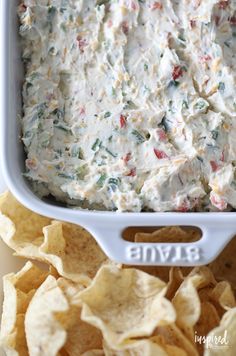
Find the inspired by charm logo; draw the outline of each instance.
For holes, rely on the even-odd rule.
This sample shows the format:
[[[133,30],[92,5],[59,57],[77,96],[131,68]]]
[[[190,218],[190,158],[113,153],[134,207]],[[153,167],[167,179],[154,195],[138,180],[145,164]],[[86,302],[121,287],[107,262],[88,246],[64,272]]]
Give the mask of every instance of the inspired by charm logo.
[[[223,335],[211,335],[203,336],[197,335],[197,333],[195,330],[195,343],[202,344],[204,344],[205,348],[208,349],[228,348],[229,346],[228,333],[226,329]]]

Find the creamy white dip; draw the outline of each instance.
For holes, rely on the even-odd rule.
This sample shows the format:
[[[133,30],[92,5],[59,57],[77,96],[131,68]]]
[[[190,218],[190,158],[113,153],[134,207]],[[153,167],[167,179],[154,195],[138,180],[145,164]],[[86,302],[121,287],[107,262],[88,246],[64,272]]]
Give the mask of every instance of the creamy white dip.
[[[23,38],[23,58],[26,70],[23,92],[24,114],[22,121],[23,140],[27,154],[25,175],[32,181],[35,191],[41,196],[51,195],[62,201],[70,201],[79,206],[95,206],[109,210],[128,211],[152,210],[157,211],[199,211],[236,208],[236,181],[235,177],[236,153],[236,1],[196,0],[110,0],[105,1],[85,0],[26,0],[19,7],[20,33]]]

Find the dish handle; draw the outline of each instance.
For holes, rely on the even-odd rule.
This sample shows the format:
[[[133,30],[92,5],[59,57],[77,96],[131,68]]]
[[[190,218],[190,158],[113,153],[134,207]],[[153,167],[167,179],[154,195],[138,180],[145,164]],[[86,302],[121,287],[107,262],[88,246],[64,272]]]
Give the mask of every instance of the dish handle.
[[[122,264],[131,265],[148,265],[171,266],[191,266],[204,265],[210,263],[216,258],[231,239],[235,235],[236,227],[225,228],[224,225],[221,229],[218,225],[217,227],[211,225],[202,227],[198,226],[202,231],[202,236],[200,240],[190,243],[140,243],[130,242],[123,239],[122,234],[126,226],[117,225],[110,227],[102,227],[94,229],[89,228],[89,229],[103,250],[110,259]]]

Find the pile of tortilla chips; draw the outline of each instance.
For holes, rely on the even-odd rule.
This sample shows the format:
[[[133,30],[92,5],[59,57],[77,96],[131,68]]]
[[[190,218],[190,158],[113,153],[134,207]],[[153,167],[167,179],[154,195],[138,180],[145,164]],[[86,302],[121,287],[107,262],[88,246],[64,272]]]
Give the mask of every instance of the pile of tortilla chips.
[[[3,280],[4,288],[4,298],[0,337],[1,345],[7,355],[61,356],[93,356],[97,355],[114,356],[153,356],[236,355],[236,304],[235,299],[236,277],[236,243],[235,238],[212,265],[190,269],[155,267],[122,266],[109,261],[91,235],[81,227],[39,216],[20,205],[9,192],[0,196],[0,236],[7,245],[14,250],[15,255],[30,259],[19,272],[6,275]],[[162,229],[168,236],[169,241],[182,241],[187,232],[178,227]],[[150,233],[137,233],[135,241],[159,241],[162,231]],[[195,233],[191,233],[190,238],[196,239]]]

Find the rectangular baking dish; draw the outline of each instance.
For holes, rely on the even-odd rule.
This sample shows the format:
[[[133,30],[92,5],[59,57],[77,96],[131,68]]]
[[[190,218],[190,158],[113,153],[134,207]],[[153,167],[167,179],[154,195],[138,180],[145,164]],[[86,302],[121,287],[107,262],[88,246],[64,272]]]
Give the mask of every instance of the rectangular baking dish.
[[[23,176],[25,156],[23,146],[20,140],[20,119],[18,118],[21,113],[21,90],[24,74],[21,59],[21,51],[18,33],[18,27],[17,10],[18,0],[1,0],[1,55],[2,59],[1,72],[1,111],[0,144],[1,164],[4,176],[9,188],[18,200],[25,206],[39,214],[81,225],[90,231],[106,254],[113,260],[127,264],[154,265],[176,265],[189,266],[206,264],[213,260],[236,233],[236,212],[214,213],[177,213],[173,212],[161,213],[125,213],[92,211],[63,207],[52,201],[42,201],[33,193],[27,181]],[[168,226],[171,225],[197,226],[202,230],[202,239],[193,243],[161,243],[157,244],[149,243],[132,243],[122,239],[122,231],[126,228],[132,226]]]

